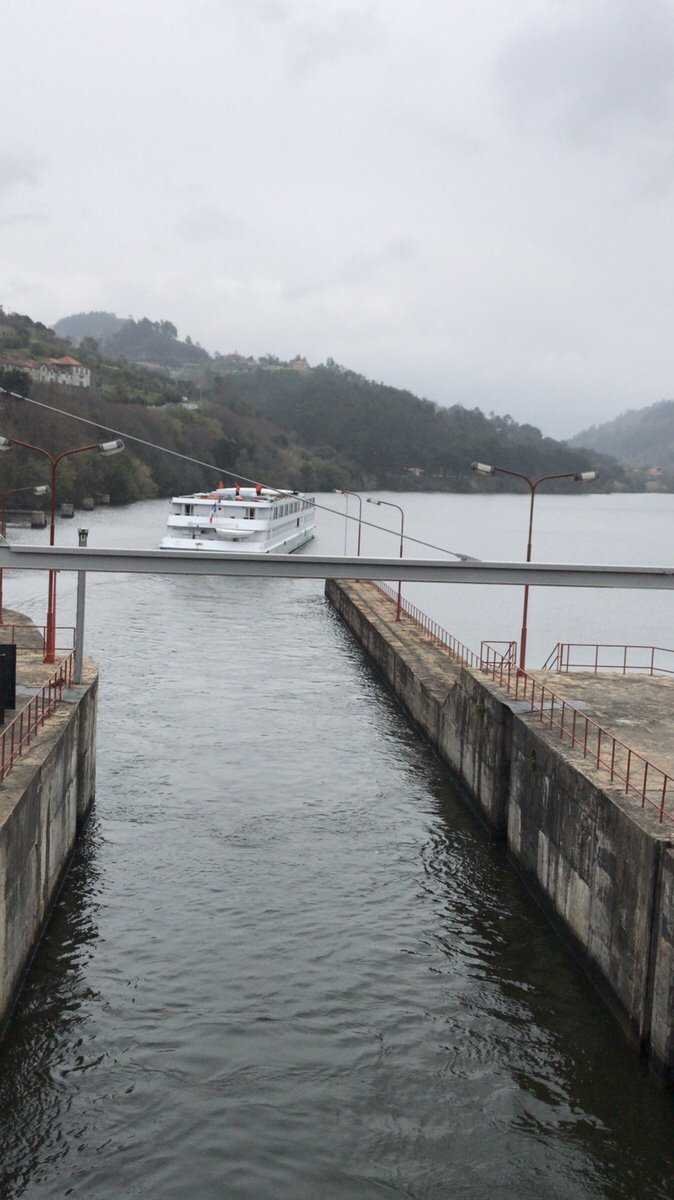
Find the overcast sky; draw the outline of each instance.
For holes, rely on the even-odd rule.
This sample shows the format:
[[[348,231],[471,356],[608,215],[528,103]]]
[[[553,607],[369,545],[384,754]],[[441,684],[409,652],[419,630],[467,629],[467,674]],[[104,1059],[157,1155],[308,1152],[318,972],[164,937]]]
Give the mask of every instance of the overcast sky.
[[[623,410],[674,395],[673,293],[674,103],[674,0],[240,0],[3,0],[0,147],[0,303],[50,323],[73,311],[103,308],[127,315],[169,318],[210,350],[333,358],[372,377],[410,388],[441,403],[458,402],[514,415],[560,437]]]

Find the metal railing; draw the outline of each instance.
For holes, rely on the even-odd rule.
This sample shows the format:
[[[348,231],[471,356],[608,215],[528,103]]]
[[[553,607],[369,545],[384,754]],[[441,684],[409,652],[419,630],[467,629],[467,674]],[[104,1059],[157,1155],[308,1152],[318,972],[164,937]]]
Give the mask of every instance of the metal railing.
[[[504,643],[510,648],[502,655],[485,653],[483,648],[493,646],[494,642],[482,642],[480,655],[470,650],[413,605],[403,600],[403,610],[434,639],[447,648],[461,664],[481,672],[515,699],[527,703],[529,714],[590,762],[598,770],[608,773],[610,784],[619,784],[625,795],[636,796],[643,809],[648,806],[656,811],[660,822],[674,819],[674,812],[667,809],[667,803],[674,800],[674,777],[617,738],[538,679],[516,667],[516,643]],[[378,587],[395,603],[398,594],[387,585],[378,583]]]
[[[62,698],[64,689],[70,686],[73,680],[74,652],[70,652],[59,664],[55,673],[40,690],[0,732],[0,782],[4,781],[15,763],[26,750]]]
[[[636,644],[580,643],[558,642],[547,658],[542,669],[556,672],[585,671],[596,672],[603,670],[623,673],[636,672],[652,674],[674,674],[674,650],[661,647]]]
[[[495,663],[500,663],[516,665],[517,655],[517,642],[513,640],[498,640],[490,639],[480,641],[480,662],[487,670]]]
[[[401,601],[401,610],[422,628],[431,641],[445,648],[454,660],[461,664],[480,669],[484,666],[510,662],[515,665],[517,642],[491,639],[482,641],[479,655],[473,651],[425,613],[403,597]],[[398,591],[386,583],[378,582],[374,584],[397,606]],[[501,651],[496,647],[505,647]]]
[[[31,635],[38,634],[44,644],[46,633],[46,625],[41,626],[27,623],[2,623],[0,627],[0,644],[15,644],[18,649],[38,649],[37,645],[31,642]],[[56,649],[62,651],[69,651],[74,647],[75,627],[67,626],[56,627],[56,634],[57,640],[61,638],[63,644],[57,645]]]
[[[505,669],[496,668],[489,672],[491,678],[515,698],[528,702],[528,712],[590,761],[596,769],[606,771],[612,784],[618,782],[626,795],[634,795],[639,799],[642,808],[649,806],[657,811],[660,823],[666,818],[674,821],[674,813],[666,810],[668,799],[674,800],[674,777],[609,732],[536,678],[508,664]]]

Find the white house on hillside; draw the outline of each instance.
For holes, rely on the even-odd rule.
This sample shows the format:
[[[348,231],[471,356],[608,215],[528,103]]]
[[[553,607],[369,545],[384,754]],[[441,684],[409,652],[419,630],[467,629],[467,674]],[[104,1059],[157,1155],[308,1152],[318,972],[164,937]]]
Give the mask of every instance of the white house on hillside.
[[[51,358],[30,369],[30,373],[33,378],[42,383],[54,383],[63,385],[87,388],[91,387],[91,371],[74,358],[69,356],[58,358]]]

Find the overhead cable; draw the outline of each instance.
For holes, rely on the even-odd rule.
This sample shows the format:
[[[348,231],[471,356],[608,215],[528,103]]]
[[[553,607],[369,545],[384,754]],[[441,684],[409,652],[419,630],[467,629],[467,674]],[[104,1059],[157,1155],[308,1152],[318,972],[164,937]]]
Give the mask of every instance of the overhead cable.
[[[0,383],[0,393],[103,431],[113,434],[123,439],[172,456],[192,464],[200,466],[221,475],[226,475],[238,481],[257,486],[260,482],[227,468],[200,460],[194,457],[106,425],[100,422],[5,388]],[[404,541],[451,555],[462,561],[480,561],[474,556],[445,548],[407,534],[403,534]],[[349,520],[358,522],[359,518],[314,501],[315,508]],[[400,536],[396,531],[361,518],[361,525],[398,537]],[[295,490],[278,488],[265,484],[260,485],[280,496],[291,496],[297,494]]]

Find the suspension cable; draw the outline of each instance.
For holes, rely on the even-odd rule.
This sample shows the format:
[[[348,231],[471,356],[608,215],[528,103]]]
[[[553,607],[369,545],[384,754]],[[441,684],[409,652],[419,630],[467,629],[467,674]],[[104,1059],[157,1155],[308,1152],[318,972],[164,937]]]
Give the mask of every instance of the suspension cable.
[[[115,435],[123,439],[166,454],[222,475],[257,486],[260,482],[238,472],[213,464],[112,427],[94,420],[16,392],[4,387],[0,383],[0,393],[95,428]],[[479,561],[473,556],[431,543],[407,534],[403,534],[403,540],[410,543],[451,555],[462,561]],[[330,513],[346,520],[357,522],[358,518],[348,513],[343,513],[323,503],[318,503],[314,500],[313,505],[316,509]],[[401,537],[396,531],[361,518],[362,525],[397,537]],[[261,484],[268,490],[275,492],[278,496],[291,496],[297,494],[297,490],[276,488],[266,484]]]

